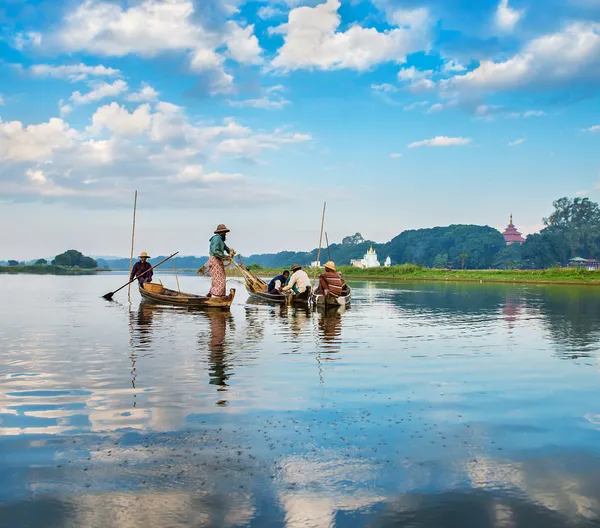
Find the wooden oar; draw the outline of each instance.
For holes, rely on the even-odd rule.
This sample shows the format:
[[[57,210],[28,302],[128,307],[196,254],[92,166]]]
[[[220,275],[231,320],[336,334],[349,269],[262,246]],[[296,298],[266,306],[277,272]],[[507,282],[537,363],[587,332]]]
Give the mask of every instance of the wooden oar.
[[[142,276],[159,266],[179,253],[180,252],[176,252],[152,267],[131,280],[116,290],[103,295],[104,299],[111,300],[115,293],[126,287],[130,284],[134,282],[137,278]]]

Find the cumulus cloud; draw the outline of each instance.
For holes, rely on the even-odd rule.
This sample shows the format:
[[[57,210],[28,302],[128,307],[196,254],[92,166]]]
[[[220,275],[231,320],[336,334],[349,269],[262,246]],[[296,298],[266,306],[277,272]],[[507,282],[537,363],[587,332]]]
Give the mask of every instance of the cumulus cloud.
[[[408,148],[431,147],[465,146],[472,142],[472,138],[453,137],[441,136],[437,136],[436,138],[430,139],[414,142],[408,145]]]
[[[501,0],[497,8],[495,16],[495,25],[502,31],[512,31],[522,17],[524,13],[522,10],[516,10],[509,7],[508,0]]]
[[[92,90],[84,94],[82,94],[78,91],[73,92],[70,98],[71,101],[76,104],[85,104],[98,101],[107,97],[115,97],[127,91],[128,87],[127,83],[119,79],[110,84],[105,82],[93,83],[91,84]]]
[[[142,83],[140,90],[127,96],[127,100],[131,102],[151,102],[156,100],[159,94],[153,87],[146,83]]]
[[[444,95],[461,95],[467,97],[493,92],[504,92],[527,88],[548,89],[573,85],[577,81],[597,81],[600,77],[598,73],[600,65],[600,23],[590,22],[573,22],[557,33],[542,36],[529,42],[514,56],[504,61],[482,60],[477,68],[464,74],[440,81],[439,86]]]
[[[589,132],[595,133],[596,132],[600,132],[600,125],[595,125],[585,129]]]
[[[437,104],[433,104],[427,111],[427,114],[439,113],[439,112],[443,111],[444,107],[444,105],[439,103],[435,103]]]
[[[365,28],[358,25],[353,25],[345,31],[338,31],[341,21],[338,11],[340,4],[339,0],[327,0],[315,7],[303,6],[290,11],[287,23],[277,27],[274,32],[284,35],[284,43],[272,63],[272,67],[283,70],[310,69],[334,70],[347,68],[363,71],[377,64],[387,62],[403,63],[406,59],[406,54],[429,48],[430,21],[427,10],[398,11],[395,23],[401,27],[381,32],[374,28]]]
[[[261,64],[262,60],[261,55],[262,51],[257,38],[254,34],[254,25],[249,25],[244,28],[240,26],[235,22],[229,21],[227,24],[227,31],[226,42],[230,57],[241,64]]]
[[[98,108],[92,117],[92,125],[88,128],[88,132],[94,135],[99,135],[105,130],[110,131],[119,136],[137,136],[141,135],[149,129],[151,120],[150,107],[148,104],[142,104],[130,113],[126,108],[121,106],[117,102],[112,103]]]
[[[267,20],[278,17],[283,16],[287,13],[279,8],[269,5],[267,5],[260,8],[257,13],[257,16],[263,20]]]
[[[525,138],[519,138],[519,139],[512,141],[508,143],[508,146],[511,147],[517,146],[522,144],[525,142]]]
[[[258,40],[253,33],[254,26],[243,27],[232,21],[219,25],[202,25],[207,22],[202,13],[195,12],[193,0],[141,0],[125,7],[117,3],[99,0],[84,0],[65,16],[63,24],[54,31],[42,36],[39,44],[69,52],[88,52],[96,55],[120,57],[131,54],[153,57],[164,52],[180,52],[188,54],[190,69],[207,75],[210,94],[230,92],[233,78],[224,69],[224,56],[216,50],[226,49],[229,58],[244,64],[259,64],[261,51]]]
[[[442,72],[450,74],[457,72],[462,72],[466,71],[467,68],[463,65],[457,61],[453,60],[447,60],[442,68]]]
[[[79,64],[63,65],[56,65],[40,64],[32,65],[27,71],[32,75],[38,77],[50,77],[68,80],[74,82],[85,80],[91,77],[116,77],[122,75],[119,70],[101,65],[91,66],[80,63]]]
[[[429,91],[435,88],[435,84],[431,79],[434,72],[430,70],[424,71],[417,70],[413,65],[412,67],[401,69],[398,73],[398,80],[407,84],[410,90],[416,93],[420,93]]]
[[[399,88],[395,86],[388,83],[385,83],[381,84],[372,84],[371,87],[374,91],[382,93],[391,93],[400,92]]]
[[[50,159],[55,151],[66,148],[72,144],[78,136],[77,131],[69,127],[66,122],[58,118],[51,118],[48,122],[24,127],[20,121],[0,122],[0,158],[5,162],[16,162],[31,161],[44,162]]]

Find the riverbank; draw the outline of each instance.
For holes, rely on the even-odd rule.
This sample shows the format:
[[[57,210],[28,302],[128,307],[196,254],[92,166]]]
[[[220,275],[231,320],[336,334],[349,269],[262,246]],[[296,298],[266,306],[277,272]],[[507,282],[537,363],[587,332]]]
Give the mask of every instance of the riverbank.
[[[518,283],[576,284],[600,285],[600,271],[590,271],[582,269],[562,268],[554,268],[543,270],[453,270],[424,268],[414,265],[406,264],[397,266],[364,269],[348,266],[342,266],[337,269],[348,280],[356,279],[373,280],[390,280],[394,281],[407,280],[440,281],[483,282]],[[281,273],[282,269],[271,269],[264,268],[252,271],[262,277],[272,277]],[[307,272],[312,279],[314,270],[306,268]]]
[[[0,274],[25,274],[48,275],[88,275],[95,274],[99,272],[106,272],[111,270],[105,269],[89,269],[74,267],[59,266],[50,264],[44,265],[37,265],[4,266],[0,266]]]

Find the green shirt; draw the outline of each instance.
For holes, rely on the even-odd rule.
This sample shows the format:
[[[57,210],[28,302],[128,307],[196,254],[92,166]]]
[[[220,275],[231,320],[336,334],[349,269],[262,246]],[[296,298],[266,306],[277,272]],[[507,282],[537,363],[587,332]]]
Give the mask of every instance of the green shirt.
[[[223,240],[220,235],[216,234],[210,239],[210,247],[209,254],[216,257],[220,259],[228,258],[228,255],[225,254],[225,250],[229,255],[230,250]]]

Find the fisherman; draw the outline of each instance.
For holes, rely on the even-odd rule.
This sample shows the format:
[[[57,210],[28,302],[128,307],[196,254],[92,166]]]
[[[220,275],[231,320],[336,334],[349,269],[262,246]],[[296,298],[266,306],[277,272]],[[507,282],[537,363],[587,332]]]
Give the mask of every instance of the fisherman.
[[[283,293],[292,290],[293,294],[301,298],[308,298],[310,294],[311,286],[310,280],[306,272],[298,264],[293,264],[290,269],[292,273],[285,287],[281,288]]]
[[[324,266],[325,270],[326,271],[319,276],[319,285],[318,292],[324,295],[330,294],[336,298],[341,295],[344,283],[340,275],[336,270],[335,263],[332,261],[328,261]]]
[[[208,263],[209,271],[212,281],[210,290],[208,296],[222,297],[226,296],[226,276],[225,272],[224,261],[231,258],[235,255],[235,251],[225,244],[226,234],[231,231],[223,224],[219,224],[210,240],[209,260]]]
[[[136,278],[142,288],[144,283],[152,281],[153,273],[151,264],[147,260],[150,258],[146,252],[142,252],[139,257],[140,261],[136,262],[132,268],[130,276],[130,280]],[[149,271],[146,273],[144,272]]]
[[[268,286],[268,294],[281,294],[281,289],[286,283],[290,275],[289,270],[284,270],[282,274],[275,277],[271,280]]]

